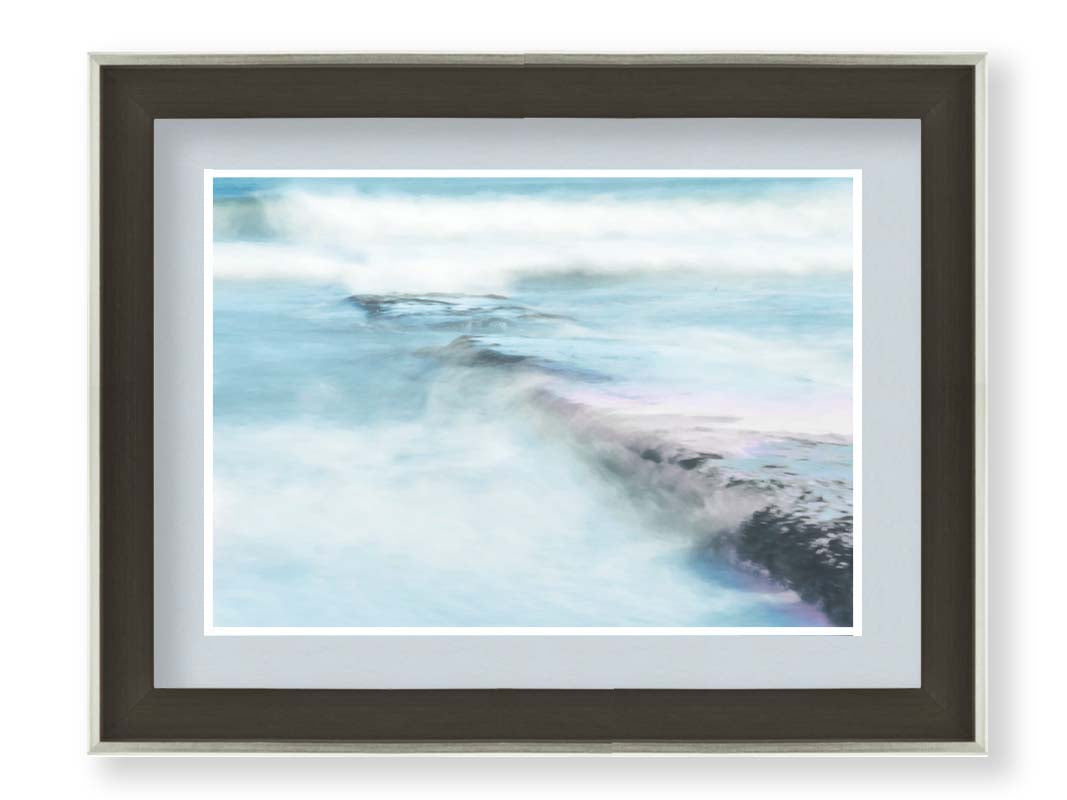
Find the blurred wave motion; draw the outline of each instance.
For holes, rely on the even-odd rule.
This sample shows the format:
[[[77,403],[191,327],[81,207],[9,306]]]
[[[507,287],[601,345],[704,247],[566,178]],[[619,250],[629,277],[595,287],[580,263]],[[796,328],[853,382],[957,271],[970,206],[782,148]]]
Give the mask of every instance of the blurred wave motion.
[[[213,536],[215,625],[251,627],[849,627],[853,622],[852,181],[838,178],[215,178],[213,213]]]

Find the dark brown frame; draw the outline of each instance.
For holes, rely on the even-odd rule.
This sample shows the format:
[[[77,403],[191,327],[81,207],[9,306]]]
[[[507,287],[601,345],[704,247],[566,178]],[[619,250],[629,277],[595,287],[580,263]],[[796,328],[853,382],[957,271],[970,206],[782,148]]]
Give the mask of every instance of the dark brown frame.
[[[99,107],[98,363],[99,391],[98,535],[99,545],[98,705],[93,736],[98,749],[143,743],[196,743],[357,748],[372,742],[398,746],[617,749],[777,744],[799,750],[814,743],[972,743],[981,738],[976,722],[976,336],[976,85],[981,60],[926,63],[799,59],[789,63],[719,59],[527,59],[503,57],[424,63],[368,63],[353,59],[233,63],[122,63],[94,60]],[[920,118],[922,131],[922,493],[922,686],[918,689],[766,690],[176,690],[153,687],[153,123],[160,118],[281,117],[825,117]]]

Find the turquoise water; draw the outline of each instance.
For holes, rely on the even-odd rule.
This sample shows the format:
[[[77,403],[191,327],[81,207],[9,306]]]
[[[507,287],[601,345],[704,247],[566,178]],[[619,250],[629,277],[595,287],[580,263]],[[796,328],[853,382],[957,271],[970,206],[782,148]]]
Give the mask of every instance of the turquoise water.
[[[523,184],[344,182],[217,181],[214,301],[214,623],[238,626],[817,626],[833,623],[833,607],[805,587],[851,557],[851,409],[852,279],[848,269],[701,269],[707,244],[658,206],[728,208],[735,215],[720,238],[732,252],[755,234],[734,233],[751,204],[779,203],[782,216],[799,204],[838,207],[840,186],[698,182]],[[430,288],[418,291],[419,274],[390,278],[397,252],[428,264],[436,251],[451,270],[423,275]],[[799,566],[767,565],[766,536],[801,536]],[[825,223],[815,237],[831,260],[844,250]],[[793,527],[758,528],[751,521],[768,508]],[[796,250],[811,258],[820,249],[795,231]],[[656,208],[619,227],[619,216],[636,206]],[[648,255],[673,248],[675,267]],[[836,561],[817,560],[832,539]],[[473,203],[485,225],[469,229]],[[380,217],[348,224],[357,210]]]

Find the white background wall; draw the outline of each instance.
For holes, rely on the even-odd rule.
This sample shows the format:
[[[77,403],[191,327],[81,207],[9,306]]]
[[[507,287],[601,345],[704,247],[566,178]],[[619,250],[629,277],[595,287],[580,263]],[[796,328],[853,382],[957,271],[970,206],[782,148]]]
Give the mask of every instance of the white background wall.
[[[4,658],[0,662],[0,782],[12,797],[48,795],[86,797],[159,795],[213,797],[312,795],[613,796],[984,795],[1051,793],[1061,773],[1063,713],[1064,484],[1063,369],[1065,361],[1064,196],[1062,26],[1047,3],[918,2],[653,2],[388,2],[116,2],[9,4],[3,14],[2,172],[0,274],[0,519]],[[320,759],[88,759],[86,746],[86,460],[87,50],[236,51],[363,50],[394,51],[858,51],[987,50],[991,52],[991,281],[991,597],[992,757],[985,759],[596,759],[586,758]]]

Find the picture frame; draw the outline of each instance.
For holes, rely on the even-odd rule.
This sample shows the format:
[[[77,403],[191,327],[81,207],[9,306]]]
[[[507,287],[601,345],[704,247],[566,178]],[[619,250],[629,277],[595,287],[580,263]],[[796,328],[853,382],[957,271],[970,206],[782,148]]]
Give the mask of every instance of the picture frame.
[[[95,54],[90,56],[92,205],[90,349],[91,359],[91,753],[250,752],[918,753],[983,754],[986,748],[985,681],[985,55],[348,55],[202,56]],[[757,117],[912,118],[921,120],[921,236],[922,686],[915,689],[432,689],[422,690],[228,689],[166,689],[154,687],[153,552],[153,125],[157,119],[268,117]]]

